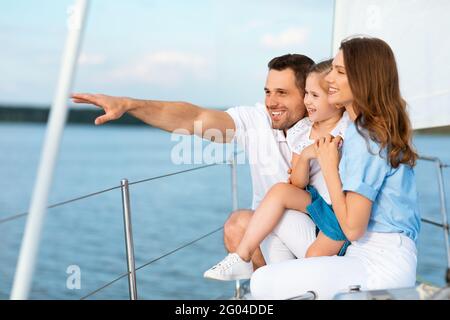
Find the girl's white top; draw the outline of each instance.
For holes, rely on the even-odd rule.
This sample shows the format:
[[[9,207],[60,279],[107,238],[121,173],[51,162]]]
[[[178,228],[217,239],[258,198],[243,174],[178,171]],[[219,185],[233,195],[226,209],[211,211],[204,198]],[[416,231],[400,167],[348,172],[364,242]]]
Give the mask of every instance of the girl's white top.
[[[313,123],[308,117],[305,117],[287,131],[287,142],[291,149],[295,153],[300,154],[304,148],[314,143],[315,139],[310,139]],[[309,184],[315,187],[324,200],[331,205],[331,201],[326,184],[317,159],[312,159],[310,162],[310,179]],[[334,137],[341,136],[344,140],[345,136],[345,132],[348,126],[351,122],[347,112],[344,112],[341,118],[333,130],[329,133]]]

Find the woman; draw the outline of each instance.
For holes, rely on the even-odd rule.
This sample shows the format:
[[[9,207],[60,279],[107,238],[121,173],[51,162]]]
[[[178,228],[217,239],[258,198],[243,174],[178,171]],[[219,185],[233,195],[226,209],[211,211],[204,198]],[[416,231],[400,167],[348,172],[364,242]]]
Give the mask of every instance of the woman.
[[[257,299],[284,299],[300,295],[308,291],[314,291],[320,299],[331,299],[337,292],[346,291],[350,285],[360,285],[363,290],[409,287],[415,284],[417,257],[416,243],[420,225],[413,167],[417,157],[411,145],[412,134],[405,103],[400,94],[398,74],[394,55],[390,47],[383,40],[372,38],[355,38],[342,42],[340,50],[334,59],[332,69],[326,78],[329,85],[329,103],[345,107],[353,123],[348,127],[339,164],[338,140],[328,136],[316,142],[316,155],[326,182],[333,208],[340,226],[347,238],[352,242],[344,256],[320,257],[292,260],[266,266],[257,270],[252,276],[251,285],[252,296]]]

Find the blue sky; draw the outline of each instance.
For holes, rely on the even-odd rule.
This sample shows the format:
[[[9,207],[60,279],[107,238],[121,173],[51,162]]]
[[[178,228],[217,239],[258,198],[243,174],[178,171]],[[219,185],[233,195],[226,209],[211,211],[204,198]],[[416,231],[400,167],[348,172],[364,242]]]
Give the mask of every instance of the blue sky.
[[[263,89],[267,68],[267,63],[272,57],[288,53],[304,53],[316,60],[328,58],[331,50],[331,35],[333,0],[240,1],[236,0],[147,1],[141,0],[91,0],[86,31],[73,91],[99,92],[108,94],[149,99],[188,101],[199,105],[213,107],[227,107],[237,105],[251,105],[263,99]],[[56,0],[16,0],[2,3],[0,14],[0,72],[0,103],[49,105],[53,99],[66,33],[67,10],[74,1]]]

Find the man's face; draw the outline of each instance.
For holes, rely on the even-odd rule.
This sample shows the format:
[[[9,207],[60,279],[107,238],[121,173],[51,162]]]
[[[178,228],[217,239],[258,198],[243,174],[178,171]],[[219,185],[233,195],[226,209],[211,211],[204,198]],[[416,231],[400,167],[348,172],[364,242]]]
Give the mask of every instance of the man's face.
[[[286,130],[293,126],[298,121],[304,117],[305,113],[304,97],[303,92],[300,91],[296,85],[296,81],[294,71],[290,68],[280,71],[271,69],[268,74],[265,87],[265,104],[272,121],[272,129]]]

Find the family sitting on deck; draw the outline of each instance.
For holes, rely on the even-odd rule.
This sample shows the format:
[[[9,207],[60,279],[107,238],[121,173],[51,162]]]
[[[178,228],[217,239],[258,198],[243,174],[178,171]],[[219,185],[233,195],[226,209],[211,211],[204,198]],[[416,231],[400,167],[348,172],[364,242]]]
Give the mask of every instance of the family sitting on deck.
[[[416,242],[420,227],[414,171],[417,156],[411,144],[412,132],[404,101],[400,93],[398,72],[394,55],[388,44],[377,38],[357,37],[344,40],[335,59],[316,64],[304,55],[290,54],[274,58],[270,62],[265,88],[265,106],[237,107],[222,111],[202,108],[189,103],[146,100],[91,94],[76,94],[72,96],[74,102],[95,104],[105,110],[105,114],[94,120],[97,125],[119,118],[127,112],[150,125],[169,131],[184,129],[194,135],[194,121],[202,121],[202,135],[209,129],[217,129],[224,134],[222,139],[215,137],[215,142],[237,142],[247,154],[251,171],[253,190],[253,210],[239,210],[232,213],[224,225],[224,241],[229,254],[220,262],[204,273],[204,277],[220,280],[250,279],[251,296],[256,299],[287,299],[312,291],[321,299],[328,299],[354,285],[359,285],[362,290],[385,289],[415,286],[417,258]],[[226,130],[234,130],[234,136],[226,135]]]

